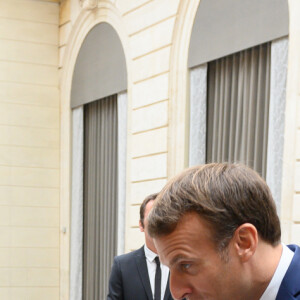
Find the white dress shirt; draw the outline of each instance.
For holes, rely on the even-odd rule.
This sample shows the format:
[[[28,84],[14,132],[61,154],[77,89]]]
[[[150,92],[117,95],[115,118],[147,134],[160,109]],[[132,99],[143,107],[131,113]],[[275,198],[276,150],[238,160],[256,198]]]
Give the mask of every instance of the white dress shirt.
[[[289,249],[286,245],[282,244],[282,254],[279,263],[273,276],[267,288],[260,299],[261,300],[275,300],[282,281],[295,253]]]
[[[151,288],[153,297],[154,297],[154,293],[155,289],[154,284],[155,286],[155,280],[156,266],[155,257],[158,255],[152,251],[145,245],[144,247],[147,265]],[[162,264],[160,264],[161,270],[161,300],[163,300],[166,289],[167,283],[168,281],[169,271],[168,267]]]

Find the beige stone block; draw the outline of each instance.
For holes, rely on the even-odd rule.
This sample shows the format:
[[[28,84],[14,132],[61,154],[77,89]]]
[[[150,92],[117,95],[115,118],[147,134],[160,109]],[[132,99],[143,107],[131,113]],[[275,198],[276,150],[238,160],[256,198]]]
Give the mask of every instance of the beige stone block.
[[[11,223],[11,207],[7,206],[0,206],[0,226],[9,226]]]
[[[20,146],[33,147],[38,147],[52,149],[52,150],[59,149],[59,129],[30,128],[0,125],[0,140],[2,145]]]
[[[148,0],[117,0],[116,3],[117,8],[120,10],[121,14],[128,14],[136,9],[140,8],[147,4],[150,1]]]
[[[8,300],[55,300],[59,299],[59,288],[55,287],[12,287],[14,288],[10,288],[10,292],[11,298]]]
[[[26,268],[24,267],[53,268],[59,268],[59,249],[57,248],[10,248],[10,262],[9,266],[14,267],[21,267]]]
[[[144,233],[140,232],[139,228],[129,228],[127,237],[126,242],[126,252],[132,251],[137,249],[141,247],[145,242]]]
[[[174,27],[175,17],[174,17],[147,29],[131,37],[130,40],[132,58],[136,58],[144,55],[158,49],[171,44],[172,40],[172,35]]]
[[[32,268],[23,269],[19,268],[13,268],[15,269],[11,269],[11,281],[12,286],[36,286],[34,287],[42,286],[46,287],[49,286],[53,286],[57,287],[59,283],[59,270],[57,269],[46,269],[40,268],[36,269]]]
[[[157,179],[159,180],[155,180],[140,182],[132,183],[131,186],[131,195],[130,204],[136,204],[140,205],[145,198],[149,195],[158,192],[163,188],[167,181],[166,179]]]
[[[59,23],[60,25],[64,24],[69,21],[70,21],[71,17],[70,12],[71,7],[70,6],[71,0],[61,0],[60,2],[60,6]]]
[[[59,169],[46,169],[36,168],[14,167],[0,166],[0,184],[4,185],[13,186],[21,186],[38,187],[55,188],[59,187],[60,180],[59,173]]]
[[[12,243],[12,229],[9,227],[1,227],[0,225],[0,247],[11,247]]]
[[[0,165],[24,167],[30,167],[53,168],[59,168],[60,164],[59,157],[59,149],[52,149],[38,148],[24,147],[6,146],[0,145]]]
[[[140,205],[133,205],[135,206],[130,206],[129,211],[129,222],[130,222],[129,226],[132,227],[138,227],[139,225],[139,221],[140,217],[139,215]]]
[[[0,271],[0,287],[9,287],[11,284],[11,269],[5,268],[1,268]]]
[[[2,61],[0,64],[0,80],[5,81],[21,83],[27,83],[39,85],[56,86],[58,85],[58,71],[57,66],[51,66],[32,64],[22,63],[8,62]]]
[[[8,288],[10,297],[9,300],[20,300],[18,299],[26,300],[30,300],[28,291],[29,293],[30,288],[18,287],[10,287]]]
[[[145,5],[136,10],[124,17],[126,24],[127,22],[128,30],[129,34],[132,34],[159,22],[171,16],[175,16],[177,12],[179,0],[155,0],[146,5]]]
[[[168,123],[168,101],[164,101],[157,104],[156,104],[139,109],[132,112],[132,133],[136,133],[153,129],[166,126]]]
[[[0,205],[23,206],[46,207],[59,207],[59,189],[49,188],[28,187],[12,186],[0,186]]]
[[[59,249],[37,248],[0,248],[0,268],[24,268],[28,267],[49,268],[59,268]]]
[[[58,24],[59,9],[59,5],[57,4],[47,2],[31,0],[10,0],[8,1],[0,1],[0,17],[9,18],[34,22],[38,22],[54,24]],[[58,0],[54,2],[58,3]]]
[[[16,268],[14,269],[10,269],[9,271],[11,279],[10,285],[13,286],[28,286],[28,270],[26,269],[20,268]]]
[[[12,228],[11,232],[12,236],[12,240],[11,242],[13,247],[59,247],[59,228]]]
[[[298,162],[296,163],[295,172],[295,190],[299,192],[300,192],[300,162]]]
[[[291,236],[291,241],[290,243],[299,245],[300,243],[300,224],[294,224],[292,225]]]
[[[0,287],[0,299],[11,300],[12,300],[11,295],[11,289],[7,287],[1,287],[1,284]],[[23,300],[28,300],[26,299],[25,299]]]
[[[26,227],[26,226],[33,227],[59,227],[59,208],[51,208],[29,207],[11,207],[11,225],[15,226],[19,226]]]
[[[146,79],[159,74],[169,71],[170,65],[170,51],[171,47],[169,46],[160,50],[147,55],[133,61],[133,80],[134,82]]]
[[[37,43],[43,43],[53,45],[58,45],[58,25],[55,24],[39,23],[17,20],[0,18],[0,39],[4,39],[24,41],[32,42]]]
[[[162,154],[158,155],[133,159],[132,162],[132,181],[140,181],[158,178],[162,178],[167,177],[167,154]]]
[[[296,159],[300,160],[300,129],[297,130],[296,141]]]
[[[53,45],[39,44],[32,43],[12,40],[6,40],[1,43],[0,52],[0,60],[4,60],[18,62],[23,62],[36,64],[40,64],[51,65],[57,67],[58,59],[58,51],[57,46]]]
[[[296,194],[294,195],[293,206],[293,221],[295,221],[300,222],[300,194]]]
[[[31,104],[35,105],[52,107],[57,108],[59,107],[59,91],[58,87],[43,86],[39,85],[39,86],[31,84],[14,83],[8,82],[0,82],[0,101],[11,102],[25,104]]]
[[[168,73],[137,83],[132,86],[132,102],[133,108],[136,108],[151,104],[159,101],[168,99],[169,95],[169,89],[168,91],[169,81],[169,73]]]
[[[72,25],[71,22],[68,22],[61,26],[59,32],[59,45],[62,46],[67,44],[70,33],[72,29]]]
[[[12,261],[13,263],[12,256],[12,249],[10,248],[1,248],[0,246],[0,269],[3,268],[7,268],[12,266]],[[0,299],[2,299],[1,296]]]
[[[26,106],[18,104],[4,103],[0,103],[0,125],[22,126],[26,126],[53,129],[59,129],[60,121],[59,110],[55,108],[49,108],[34,106]]]
[[[133,143],[132,152],[132,156],[135,157],[159,153],[168,151],[167,150],[167,132],[168,132],[167,128],[162,128],[154,130],[140,133],[132,136],[132,145]]]

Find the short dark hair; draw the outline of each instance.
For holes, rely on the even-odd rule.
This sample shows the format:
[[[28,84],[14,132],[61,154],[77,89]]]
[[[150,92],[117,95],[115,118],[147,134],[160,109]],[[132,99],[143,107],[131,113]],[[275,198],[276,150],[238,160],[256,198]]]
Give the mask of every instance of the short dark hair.
[[[146,205],[151,201],[155,200],[158,194],[159,193],[154,193],[150,195],[145,198],[140,207],[140,222],[141,222],[143,229],[144,227],[144,217]]]
[[[253,170],[241,164],[219,163],[210,164],[193,167],[186,170],[173,179],[169,181],[157,197],[155,204],[149,215],[148,231],[152,237],[167,235],[173,232],[183,215],[188,212],[195,212],[211,225],[213,241],[219,251],[224,250],[228,245],[236,229],[241,225],[245,223],[250,223],[255,226],[260,237],[265,241],[275,246],[280,242],[281,232],[279,219],[276,211],[276,207],[269,188],[263,179]]]

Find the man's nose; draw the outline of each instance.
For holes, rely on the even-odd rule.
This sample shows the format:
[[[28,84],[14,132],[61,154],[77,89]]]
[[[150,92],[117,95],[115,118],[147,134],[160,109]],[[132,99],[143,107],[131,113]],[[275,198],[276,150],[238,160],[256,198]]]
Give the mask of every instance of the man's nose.
[[[170,272],[170,290],[174,299],[176,300],[180,300],[185,298],[186,297],[190,294],[191,294],[191,289],[188,282],[181,276],[173,272]]]

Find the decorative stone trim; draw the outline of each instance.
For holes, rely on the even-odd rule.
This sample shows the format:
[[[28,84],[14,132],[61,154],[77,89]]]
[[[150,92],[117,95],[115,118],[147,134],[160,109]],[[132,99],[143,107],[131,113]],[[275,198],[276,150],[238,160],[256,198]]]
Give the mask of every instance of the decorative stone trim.
[[[98,5],[98,0],[79,0],[80,4],[80,6],[84,9],[91,10],[97,7]]]

